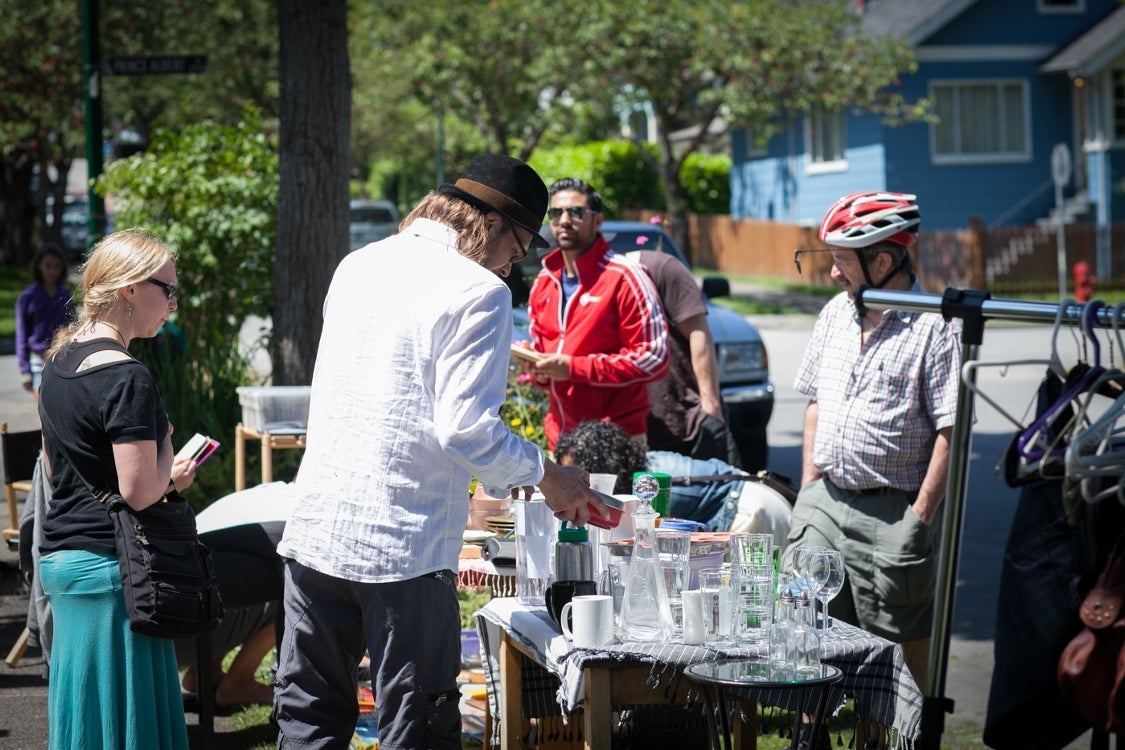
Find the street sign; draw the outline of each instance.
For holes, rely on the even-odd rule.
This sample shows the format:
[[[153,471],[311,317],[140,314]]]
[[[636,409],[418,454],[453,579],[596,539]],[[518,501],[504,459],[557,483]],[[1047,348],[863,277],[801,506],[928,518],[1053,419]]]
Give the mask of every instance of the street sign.
[[[1065,298],[1067,294],[1065,216],[1065,205],[1063,195],[1063,189],[1070,179],[1072,170],[1070,151],[1066,143],[1059,143],[1054,146],[1051,156],[1051,172],[1055,190],[1056,233],[1057,255],[1057,268],[1060,298]]]
[[[208,55],[166,55],[164,56],[118,56],[106,58],[106,74],[134,76],[145,75],[191,74],[202,74],[208,72]]]
[[[1052,178],[1056,186],[1061,187],[1065,186],[1070,180],[1072,169],[1070,150],[1065,143],[1059,143],[1054,146],[1051,156],[1051,168]]]

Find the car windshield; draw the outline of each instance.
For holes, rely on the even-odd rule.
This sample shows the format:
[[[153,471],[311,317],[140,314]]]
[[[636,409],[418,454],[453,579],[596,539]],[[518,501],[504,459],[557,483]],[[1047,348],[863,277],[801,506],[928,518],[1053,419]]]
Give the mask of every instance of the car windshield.
[[[652,231],[641,232],[632,230],[616,232],[609,242],[614,250],[620,253],[625,253],[635,250],[643,250],[666,251],[666,246],[670,241],[662,230],[656,229]]]
[[[395,218],[387,208],[376,206],[366,206],[364,207],[355,207],[350,209],[350,221],[353,223],[373,223],[382,224],[395,222]]]

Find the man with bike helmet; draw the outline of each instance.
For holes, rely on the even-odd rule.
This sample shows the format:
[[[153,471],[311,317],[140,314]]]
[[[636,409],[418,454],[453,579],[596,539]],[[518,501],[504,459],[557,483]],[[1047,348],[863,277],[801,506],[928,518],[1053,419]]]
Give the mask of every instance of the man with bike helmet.
[[[925,685],[932,620],[941,503],[945,493],[951,434],[955,418],[960,365],[960,327],[937,314],[867,308],[858,298],[862,288],[920,292],[909,250],[918,240],[920,210],[912,194],[868,190],[844,196],[829,209],[820,226],[819,236],[832,256],[831,277],[845,290],[822,308],[796,378],[795,389],[809,399],[804,424],[802,478],[785,560],[790,565],[796,547],[817,545],[840,550],[845,560],[846,584],[831,604],[834,616],[902,645],[906,661],[919,685]]]

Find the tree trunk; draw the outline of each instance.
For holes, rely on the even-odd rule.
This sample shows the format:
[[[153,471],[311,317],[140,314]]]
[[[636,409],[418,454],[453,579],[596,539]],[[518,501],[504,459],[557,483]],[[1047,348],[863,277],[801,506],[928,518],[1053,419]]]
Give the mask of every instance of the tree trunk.
[[[0,155],[0,190],[7,198],[0,202],[0,262],[9,265],[27,265],[31,255],[31,238],[35,208],[30,201],[30,188],[33,171],[34,157],[24,148],[15,148],[5,155]]]
[[[273,385],[310,384],[322,325],[321,307],[333,272],[348,248],[348,190],[351,81],[348,55],[347,0],[278,0],[280,97],[278,234],[274,272],[273,325]]]

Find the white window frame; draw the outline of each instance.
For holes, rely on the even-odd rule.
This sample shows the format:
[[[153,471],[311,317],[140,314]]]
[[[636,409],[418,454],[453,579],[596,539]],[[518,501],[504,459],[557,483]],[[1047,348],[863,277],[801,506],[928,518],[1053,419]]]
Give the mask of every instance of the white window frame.
[[[936,101],[936,90],[943,87],[959,90],[962,86],[968,87],[993,86],[999,91],[1003,87],[1017,85],[1020,89],[1020,105],[1023,128],[1023,147],[1021,151],[1008,150],[990,153],[963,153],[959,152],[939,154],[937,150],[937,129],[941,124],[930,125],[930,150],[932,163],[936,165],[1018,163],[1031,162],[1031,147],[1032,141],[1030,107],[1030,88],[1026,79],[934,79],[929,86],[930,101]],[[954,141],[960,141],[960,133],[954,133]],[[958,127],[954,113],[954,127]],[[998,101],[1004,101],[998,95]],[[955,101],[954,108],[959,105]]]
[[[770,152],[768,144],[763,146],[756,146],[753,129],[749,126],[745,126],[742,131],[742,135],[747,158],[752,159],[760,159],[768,157]]]
[[[805,170],[807,174],[820,174],[845,171],[848,165],[846,157],[846,116],[844,110],[828,111],[817,105],[805,118]],[[824,142],[814,143],[813,132],[822,133],[827,128],[835,128],[840,146],[840,153],[831,159],[823,159]],[[820,127],[816,126],[819,119]]]
[[[1086,12],[1086,5],[1085,0],[1073,0],[1067,5],[1057,3],[1053,4],[1049,3],[1044,0],[1037,0],[1037,9],[1040,14],[1045,15],[1080,14]]]

